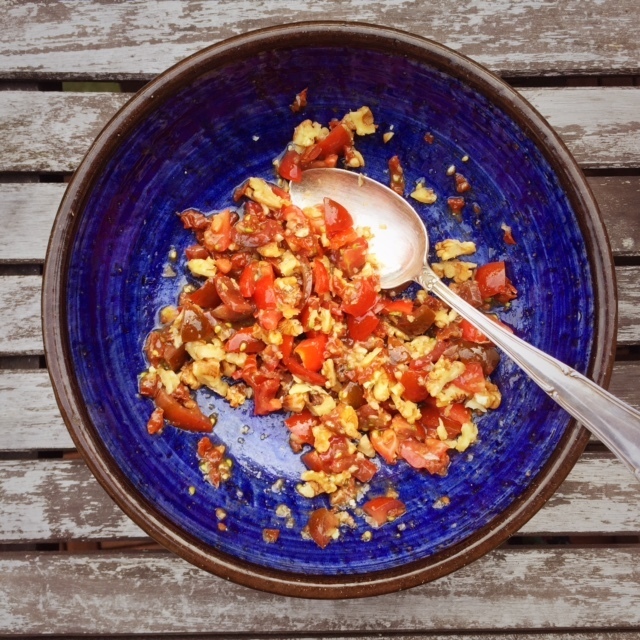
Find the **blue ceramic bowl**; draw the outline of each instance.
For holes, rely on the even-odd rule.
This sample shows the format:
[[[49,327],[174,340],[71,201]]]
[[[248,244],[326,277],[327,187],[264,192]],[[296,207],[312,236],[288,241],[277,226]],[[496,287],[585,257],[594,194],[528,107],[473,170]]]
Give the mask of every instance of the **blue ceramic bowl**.
[[[505,358],[493,376],[503,394],[502,407],[479,420],[480,440],[466,453],[455,456],[445,478],[419,474],[402,462],[377,474],[369,496],[381,495],[392,484],[408,507],[405,517],[374,532],[371,542],[361,541],[366,522],[323,550],[300,536],[312,509],[325,505],[325,499],[305,500],[295,490],[303,464],[290,450],[282,414],[254,417],[251,403],[234,410],[208,390],[197,392],[199,405],[220,415],[214,438],[226,445],[235,464],[232,479],[216,490],[203,481],[195,453],[198,436],[168,427],[160,438],[148,436],[145,427],[152,405],[137,394],[137,375],[147,367],[141,349],[161,307],[175,302],[185,279],[184,257],[177,263],[178,278],[162,277],[172,246],[180,256],[193,239],[174,214],[191,206],[207,212],[229,206],[231,191],[249,175],[273,179],[272,159],[284,149],[296,124],[305,116],[323,122],[366,104],[372,108],[380,130],[359,142],[369,176],[388,183],[387,160],[396,153],[401,157],[409,186],[422,176],[442,196],[433,207],[417,205],[433,244],[450,237],[476,242],[478,263],[504,259],[520,295],[503,317],[522,337],[573,367],[605,383],[611,365],[615,331],[615,306],[611,259],[605,233],[592,197],[570,154],[538,114],[509,87],[476,64],[433,42],[373,26],[311,23],[271,29],[235,38],[200,52],[161,75],[135,96],[103,130],[70,184],[55,225],[46,266],[44,312],[47,357],[60,406],[74,439],[96,476],[125,511],[157,540],[201,567],[244,584],[284,594],[323,597],[361,596],[401,589],[443,575],[495,547],[533,515],[564,478],[582,450],[588,435]],[[453,195],[453,179],[445,173],[451,163],[461,167],[474,188],[460,222],[449,215],[445,195]],[[288,108],[296,93],[308,86],[310,104],[302,116]],[[281,503],[290,507],[295,525],[288,529],[275,513]],[[278,544],[263,542],[262,528],[280,528]],[[503,240],[502,222],[512,227],[518,244],[509,247]],[[227,531],[219,531],[215,513],[220,507],[227,512]],[[392,126],[396,136],[385,146],[381,138]]]

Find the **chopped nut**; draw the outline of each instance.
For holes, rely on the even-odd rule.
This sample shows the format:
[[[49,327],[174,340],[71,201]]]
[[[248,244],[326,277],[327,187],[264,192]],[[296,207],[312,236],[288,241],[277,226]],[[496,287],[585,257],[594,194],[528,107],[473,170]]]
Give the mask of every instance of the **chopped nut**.
[[[464,242],[453,239],[448,239],[436,244],[436,253],[440,259],[444,261],[453,259],[462,255],[470,255],[476,252],[476,247],[474,243],[469,241]]]
[[[410,195],[414,199],[420,202],[427,204],[434,204],[437,200],[437,196],[433,190],[433,189],[425,187],[425,184],[419,183],[414,190]]]

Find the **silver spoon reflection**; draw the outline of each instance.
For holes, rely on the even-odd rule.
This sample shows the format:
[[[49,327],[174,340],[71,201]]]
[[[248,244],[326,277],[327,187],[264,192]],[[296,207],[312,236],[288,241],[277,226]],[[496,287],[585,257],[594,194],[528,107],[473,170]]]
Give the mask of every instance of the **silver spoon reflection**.
[[[352,216],[358,227],[370,227],[374,236],[369,247],[380,263],[381,281],[382,288],[388,289],[413,280],[441,299],[461,316],[473,324],[504,352],[557,403],[593,433],[640,479],[640,412],[627,405],[573,369],[506,331],[482,313],[464,301],[439,279],[428,264],[429,241],[425,226],[411,205],[403,198],[387,187],[365,176],[341,169],[311,169],[303,172],[301,183],[291,183],[291,196],[293,203],[302,208],[318,204],[328,197],[344,206]]]

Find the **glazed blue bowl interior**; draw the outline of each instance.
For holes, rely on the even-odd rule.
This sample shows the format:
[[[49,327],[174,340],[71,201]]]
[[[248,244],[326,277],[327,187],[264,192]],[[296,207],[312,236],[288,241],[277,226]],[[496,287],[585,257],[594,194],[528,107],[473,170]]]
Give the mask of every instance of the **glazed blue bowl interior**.
[[[388,184],[387,160],[397,153],[404,165],[408,189],[421,177],[441,196],[433,206],[415,204],[430,234],[431,246],[447,237],[476,242],[475,263],[505,260],[520,296],[501,316],[522,337],[584,373],[590,360],[594,320],[592,279],[583,238],[572,208],[547,160],[515,122],[474,89],[432,67],[399,56],[339,47],[311,48],[263,53],[205,74],[156,107],[112,156],[89,196],[73,246],[68,277],[68,332],[75,372],[90,417],[110,455],[140,493],[162,516],[196,539],[220,552],[267,568],[308,575],[364,574],[431,557],[462,542],[517,502],[551,456],[570,419],[504,357],[494,377],[503,395],[502,407],[479,420],[480,440],[464,454],[453,454],[449,474],[443,478],[416,473],[403,462],[382,469],[372,484],[369,497],[379,496],[393,485],[407,506],[406,516],[374,532],[370,543],[360,539],[369,528],[361,517],[356,530],[344,530],[340,539],[324,550],[300,536],[311,510],[327,505],[326,496],[309,501],[294,490],[304,465],[290,450],[282,413],[256,418],[251,403],[234,410],[208,389],[197,393],[204,412],[220,414],[213,439],[226,445],[234,462],[232,478],[217,490],[203,481],[195,451],[199,436],[168,427],[161,436],[149,437],[145,428],[153,404],[137,395],[137,377],[147,366],[141,349],[161,307],[174,303],[186,280],[183,250],[194,241],[175,213],[191,206],[206,212],[230,206],[232,190],[250,175],[274,180],[272,160],[284,149],[296,124],[306,117],[323,123],[368,104],[379,126],[375,135],[358,139],[367,175]],[[460,222],[449,213],[445,199],[455,193],[453,178],[445,171],[453,163],[473,185]],[[289,107],[296,93],[308,86],[309,105],[303,114],[293,114]],[[171,247],[178,251],[177,277],[163,277]],[[275,511],[281,503],[290,507],[295,525],[289,529]],[[279,543],[263,543],[263,528],[280,528]],[[502,222],[512,227],[517,244],[509,247],[503,240]],[[227,511],[225,532],[217,529],[217,508]],[[395,135],[386,145],[382,134],[392,129]],[[428,131],[434,136],[432,145],[423,140]],[[281,492],[273,484],[283,479]]]

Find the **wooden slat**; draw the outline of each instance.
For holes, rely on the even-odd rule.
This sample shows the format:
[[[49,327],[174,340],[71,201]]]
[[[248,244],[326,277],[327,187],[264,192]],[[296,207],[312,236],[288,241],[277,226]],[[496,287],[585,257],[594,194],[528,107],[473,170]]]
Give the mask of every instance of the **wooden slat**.
[[[40,263],[44,262],[50,233],[57,210],[66,188],[65,184],[37,184],[0,184],[0,242],[0,263]]]
[[[640,73],[640,56],[634,0],[601,3],[596,0],[570,0],[560,3],[537,1],[522,3],[499,0],[490,2],[452,3],[442,0],[425,3],[418,0],[392,0],[385,2],[318,0],[312,4],[285,3],[269,0],[257,2],[228,0],[149,3],[140,0],[124,3],[92,3],[67,0],[43,6],[33,1],[13,3],[0,14],[0,73],[4,78],[77,79],[148,79],[191,53],[228,37],[257,28],[304,20],[356,20],[391,26],[440,41],[503,74],[512,75],[602,74]]]
[[[511,549],[495,551],[453,574],[439,580],[402,592],[363,600],[306,602],[262,593],[222,581],[166,553],[67,555],[35,553],[9,553],[0,555],[0,633],[40,634],[151,634],[182,633],[257,634],[330,634],[374,633],[382,629],[444,631],[497,629],[548,630],[573,627],[582,630],[631,630],[640,627],[640,548],[611,548],[606,554],[597,549]]]
[[[0,228],[3,232],[0,236],[0,263],[40,263],[44,261],[50,230],[66,186],[62,184],[0,184]],[[596,197],[608,230],[614,256],[640,257],[640,176],[611,177],[589,177],[588,181]]]
[[[73,448],[73,443],[65,427],[57,407],[47,371],[4,371],[0,370],[0,406],[3,406],[3,419],[0,423],[0,451],[27,451],[68,450]],[[640,408],[640,398],[637,393],[640,388],[640,362],[628,361],[615,363],[610,388],[611,392],[624,401]]]
[[[43,353],[43,346],[39,313],[40,307],[41,277],[37,276],[0,276],[0,303],[6,311],[5,325],[0,336],[0,355],[39,355]],[[640,343],[640,267],[617,267],[616,271],[619,294],[619,312],[618,345],[631,345]]]
[[[3,153],[0,157],[0,171],[12,172],[71,172],[76,168],[90,144],[113,113],[129,99],[128,95],[107,93],[85,94],[47,92],[7,92],[0,92],[0,143]],[[584,168],[640,167],[640,87],[587,87],[589,88],[528,89],[520,91],[551,123],[566,142]]]
[[[82,460],[20,460],[16,461],[0,461],[0,543],[54,542],[69,540],[106,540],[112,538],[143,538],[147,536],[111,500],[93,477]],[[640,530],[640,484],[625,467],[608,453],[586,453],[578,462],[565,482],[537,515],[520,530],[520,535],[636,535]]]

